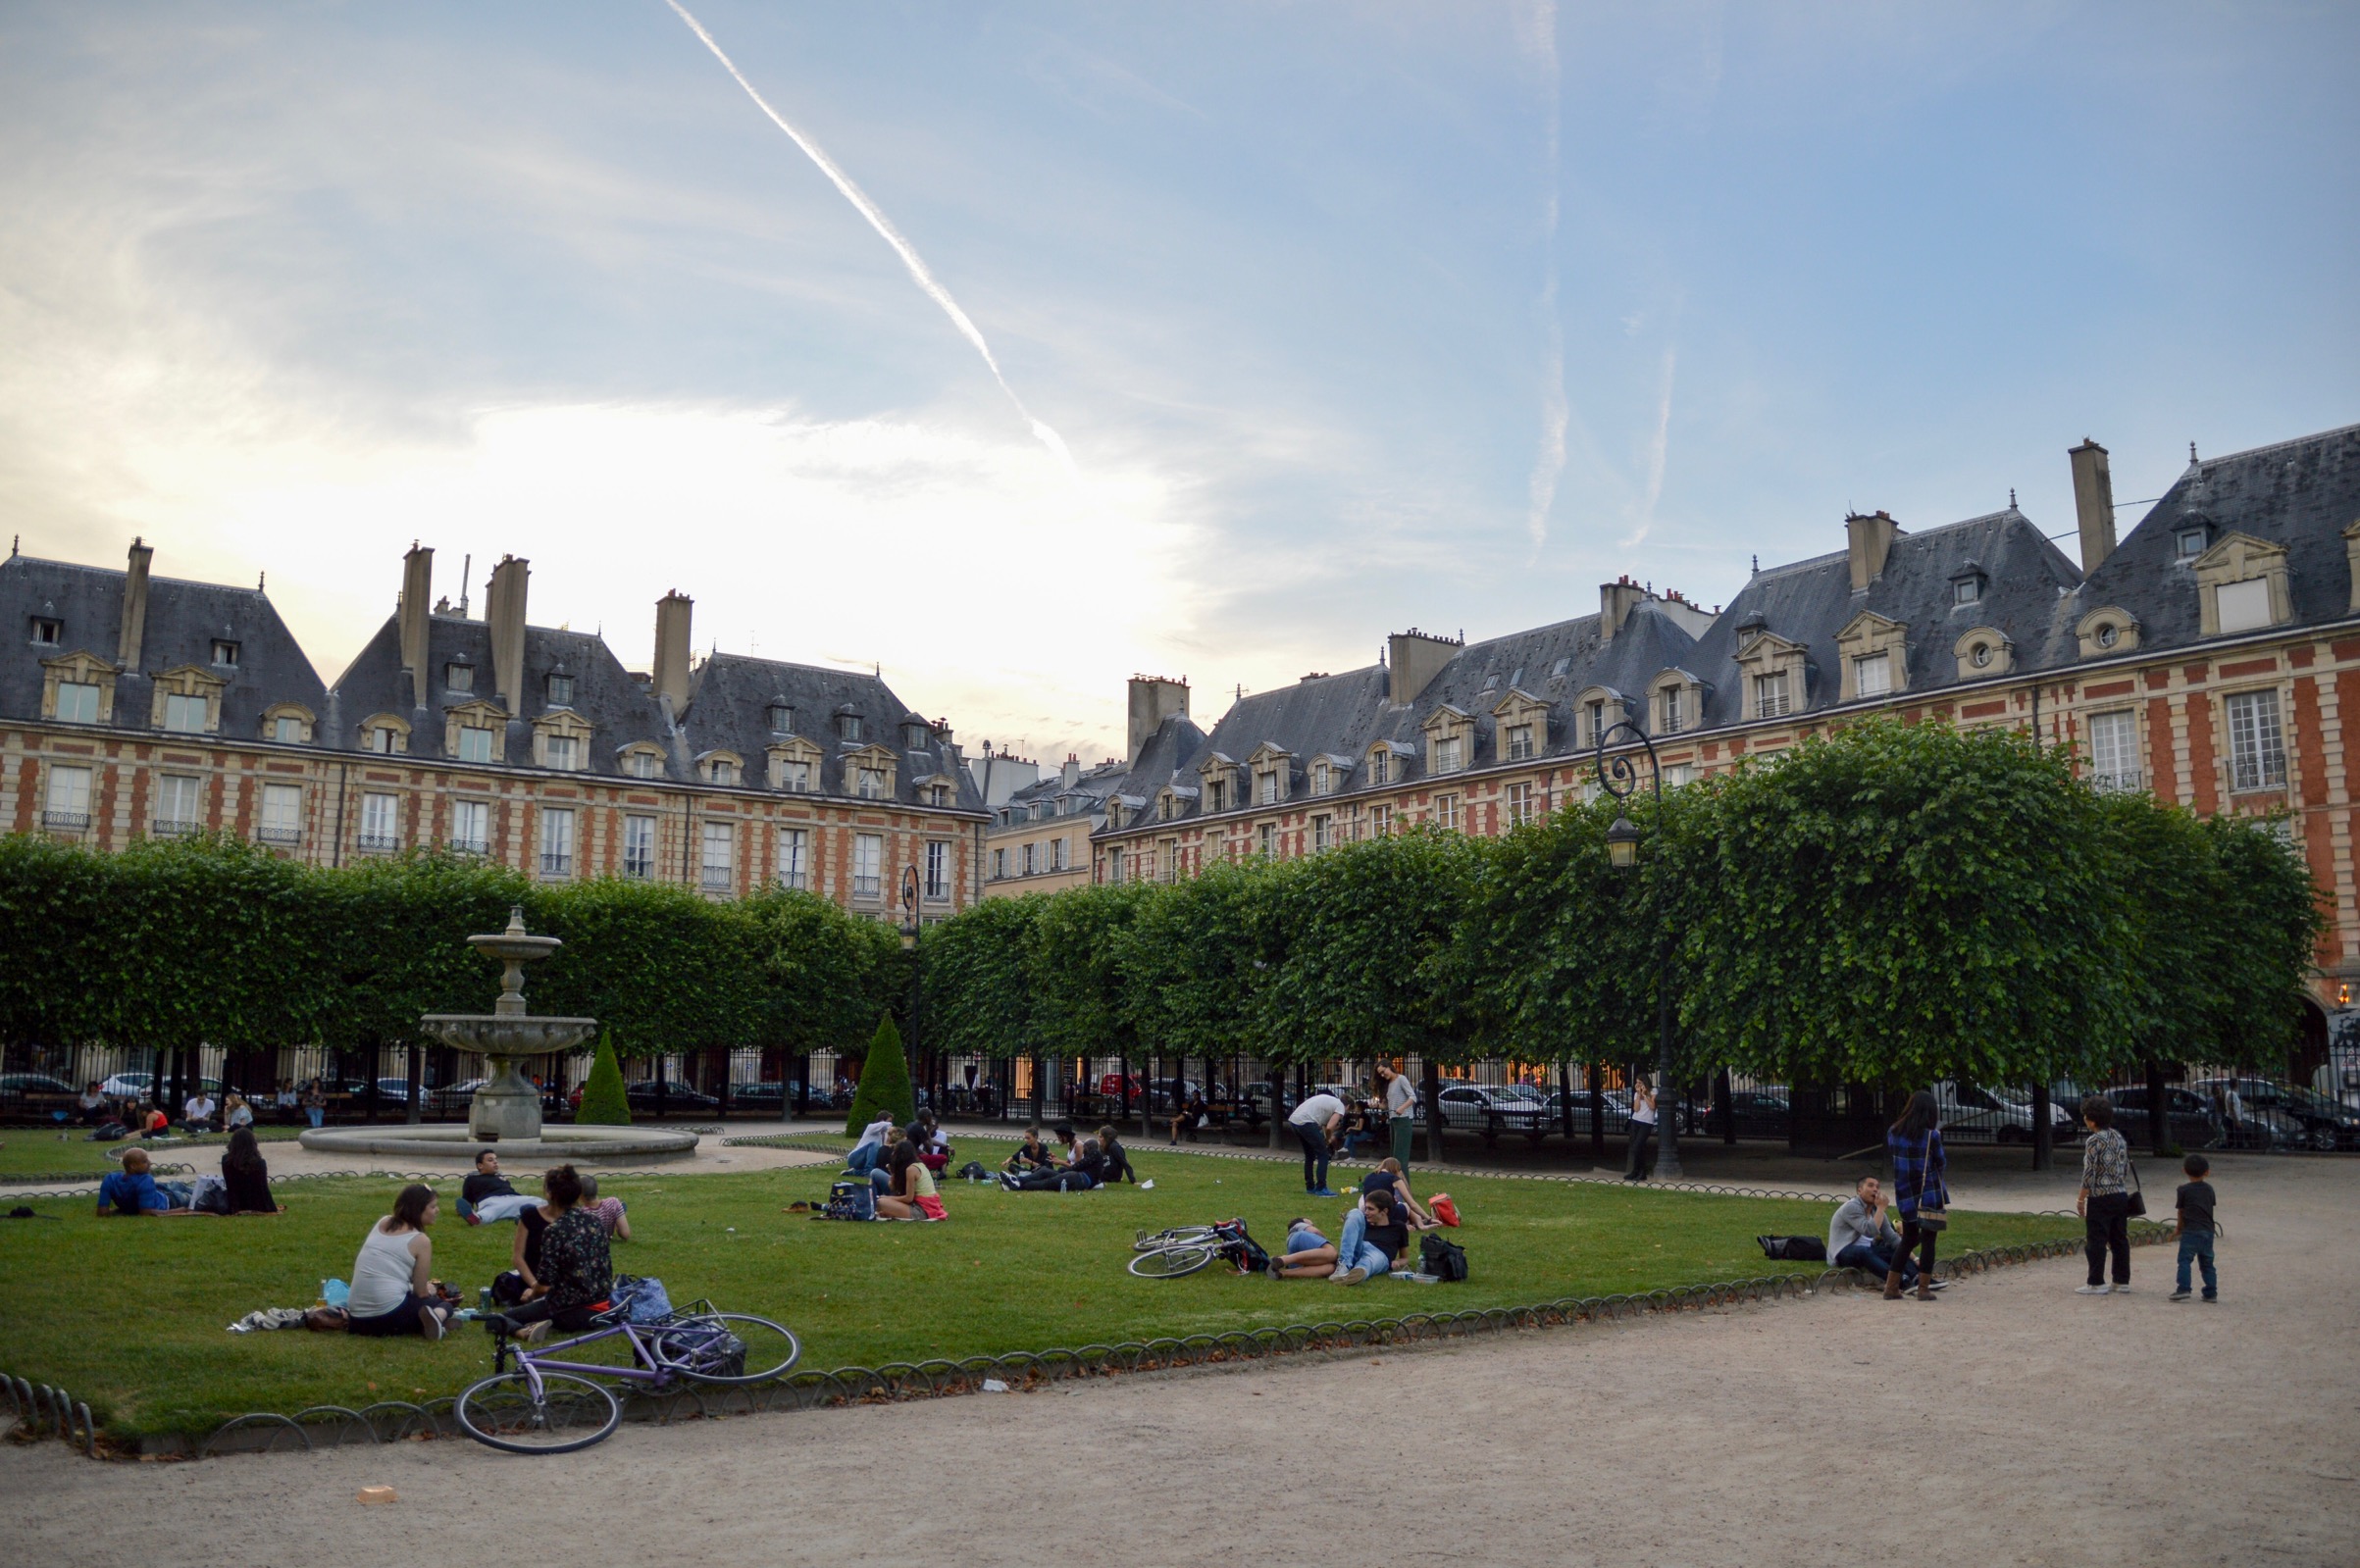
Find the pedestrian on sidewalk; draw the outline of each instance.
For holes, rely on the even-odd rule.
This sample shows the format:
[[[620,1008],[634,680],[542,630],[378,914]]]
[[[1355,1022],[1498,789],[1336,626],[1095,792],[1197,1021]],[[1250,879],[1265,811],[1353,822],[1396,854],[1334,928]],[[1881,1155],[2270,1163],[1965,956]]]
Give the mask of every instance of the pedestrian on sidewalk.
[[[1653,1142],[1658,1118],[1657,1099],[1647,1079],[1634,1079],[1631,1094],[1632,1106],[1628,1130],[1628,1161],[1624,1181],[1643,1182],[1649,1179],[1653,1165]]]
[[[1888,1131],[1887,1145],[1895,1176],[1895,1205],[1902,1217],[1901,1242],[1892,1269],[1885,1275],[1884,1300],[1903,1298],[1900,1259],[1918,1248],[1917,1298],[1922,1301],[1938,1300],[1932,1286],[1937,1233],[1946,1226],[1949,1197],[1945,1185],[1946,1161],[1938,1122],[1938,1105],[1930,1089],[1915,1091],[1904,1110]]]
[[[2189,1153],[2182,1164],[2189,1181],[2179,1188],[2176,1197],[2179,1244],[2176,1288],[2169,1299],[2174,1302],[2185,1302],[2191,1294],[2191,1262],[2200,1267],[2203,1284],[2202,1299],[2209,1304],[2219,1301],[2215,1254],[2217,1196],[2208,1180],[2209,1160],[2201,1153]]]
[[[2129,1236],[2130,1163],[2125,1136],[2111,1128],[2115,1108],[2104,1095],[2090,1094],[2081,1101],[2080,1109],[2085,1128],[2083,1173],[2077,1206],[2085,1223],[2087,1283],[2075,1293],[2097,1295],[2128,1292],[2131,1289]],[[2113,1265],[2113,1283],[2107,1283],[2105,1268],[2110,1251]]]

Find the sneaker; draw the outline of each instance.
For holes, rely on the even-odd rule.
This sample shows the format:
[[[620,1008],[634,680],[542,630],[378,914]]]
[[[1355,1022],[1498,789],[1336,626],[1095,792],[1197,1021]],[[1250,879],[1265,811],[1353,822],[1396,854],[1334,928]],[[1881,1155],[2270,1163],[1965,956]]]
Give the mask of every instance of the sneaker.
[[[2113,1287],[2103,1284],[2097,1285],[2085,1285],[2077,1289],[2074,1293],[2087,1295],[2106,1295],[2112,1292]]]
[[[1321,1197],[1334,1197],[1341,1194],[1330,1189],[1323,1187],[1312,1191],[1309,1195]]]
[[[2168,1301],[2176,1303],[2188,1301],[2194,1293],[2187,1290],[2181,1289],[2174,1291],[2167,1297]]]
[[[1931,1282],[1930,1288],[1934,1290],[1939,1291],[1949,1289],[1954,1282],[1946,1279],[1938,1279]]]
[[[2201,1300],[2206,1304],[2219,1304],[2220,1297],[2215,1293],[2208,1292],[2201,1295]]]
[[[1341,1282],[1349,1271],[1345,1265],[1338,1263],[1331,1272],[1330,1281]]]
[[[2132,1287],[2127,1283],[2118,1283],[2113,1286],[2113,1293],[2131,1293]]]
[[[1139,1184],[1141,1190],[1154,1190],[1155,1184],[1153,1179],[1149,1179]]]
[[[423,1337],[430,1340],[439,1340],[444,1338],[449,1317],[448,1310],[438,1306],[429,1306],[423,1315],[421,1327]]]
[[[1347,1271],[1331,1276],[1331,1282],[1347,1286],[1357,1286],[1368,1278],[1367,1270],[1357,1266]]]
[[[1285,1277],[1283,1273],[1283,1266],[1278,1257],[1270,1256],[1266,1264],[1266,1272],[1269,1278],[1276,1280],[1281,1280]]]

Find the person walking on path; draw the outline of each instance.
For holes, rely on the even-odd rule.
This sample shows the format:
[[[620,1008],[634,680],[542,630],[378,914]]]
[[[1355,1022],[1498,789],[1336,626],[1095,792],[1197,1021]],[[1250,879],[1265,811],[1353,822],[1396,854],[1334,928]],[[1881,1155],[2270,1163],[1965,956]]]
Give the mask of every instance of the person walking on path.
[[[1384,1100],[1393,1158],[1401,1162],[1405,1169],[1411,1161],[1414,1125],[1415,1092],[1406,1074],[1381,1064],[1376,1071],[1384,1084]]]
[[[1306,1191],[1314,1196],[1335,1196],[1327,1184],[1331,1137],[1344,1120],[1347,1108],[1342,1099],[1333,1094],[1319,1093],[1308,1097],[1289,1114],[1288,1123],[1303,1148]]]
[[[2214,1257],[2217,1196],[2208,1180],[2209,1161],[2202,1153],[2189,1153],[2182,1164],[2189,1181],[2179,1188],[2176,1197],[2178,1251],[2176,1289],[2168,1300],[2180,1303],[2191,1297],[2191,1262],[2200,1267],[2203,1283],[2202,1299],[2208,1303],[2218,1303],[2218,1279]]]
[[[2121,1133],[2113,1130],[2114,1106],[2103,1094],[2085,1096],[2079,1107],[2085,1127],[2083,1173],[2077,1206],[2085,1223],[2088,1279],[2075,1293],[2094,1295],[2129,1292],[2130,1286],[2129,1232],[2130,1165],[2127,1141]],[[2113,1284],[2106,1282],[2105,1266],[2111,1251],[2113,1268]]]
[[[1902,1217],[1901,1243],[1885,1279],[1884,1300],[1903,1298],[1901,1261],[1915,1246],[1920,1252],[1917,1273],[1917,1299],[1934,1301],[1933,1275],[1937,1233],[1946,1226],[1949,1197],[1945,1184],[1946,1162],[1939,1127],[1937,1103],[1930,1089],[1914,1092],[1900,1117],[1891,1125],[1886,1141],[1895,1176],[1895,1205]]]
[[[1648,1081],[1641,1078],[1634,1080],[1631,1094],[1631,1112],[1628,1131],[1629,1150],[1625,1181],[1646,1182],[1652,1173],[1654,1140],[1658,1116],[1656,1097]]]

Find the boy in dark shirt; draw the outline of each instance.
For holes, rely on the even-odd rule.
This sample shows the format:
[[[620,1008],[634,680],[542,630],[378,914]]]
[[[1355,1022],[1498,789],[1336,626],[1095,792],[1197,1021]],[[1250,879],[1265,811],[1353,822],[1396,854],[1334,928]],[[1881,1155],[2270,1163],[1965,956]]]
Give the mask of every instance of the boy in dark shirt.
[[[461,1196],[471,1211],[489,1197],[501,1195],[516,1195],[513,1188],[500,1172],[497,1152],[487,1149],[477,1155],[475,1172],[463,1180]],[[468,1222],[476,1223],[471,1212]]]
[[[2202,1299],[2209,1303],[2218,1302],[2218,1283],[2214,1253],[2216,1193],[2207,1180],[2209,1161],[2200,1153],[2189,1153],[2182,1166],[2190,1181],[2179,1187],[2176,1197],[2179,1244],[2176,1290],[2168,1300],[2183,1303],[2191,1297],[2191,1260],[2200,1268],[2203,1282]]]

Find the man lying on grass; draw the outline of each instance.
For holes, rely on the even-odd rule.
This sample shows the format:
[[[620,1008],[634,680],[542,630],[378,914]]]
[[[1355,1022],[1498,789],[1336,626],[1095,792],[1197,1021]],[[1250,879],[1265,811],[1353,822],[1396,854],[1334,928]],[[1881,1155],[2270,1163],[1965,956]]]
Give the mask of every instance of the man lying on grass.
[[[180,1216],[194,1212],[189,1205],[189,1191],[185,1184],[158,1184],[150,1173],[150,1156],[144,1148],[132,1147],[124,1152],[121,1170],[109,1174],[101,1184],[97,1201],[98,1216]]]

